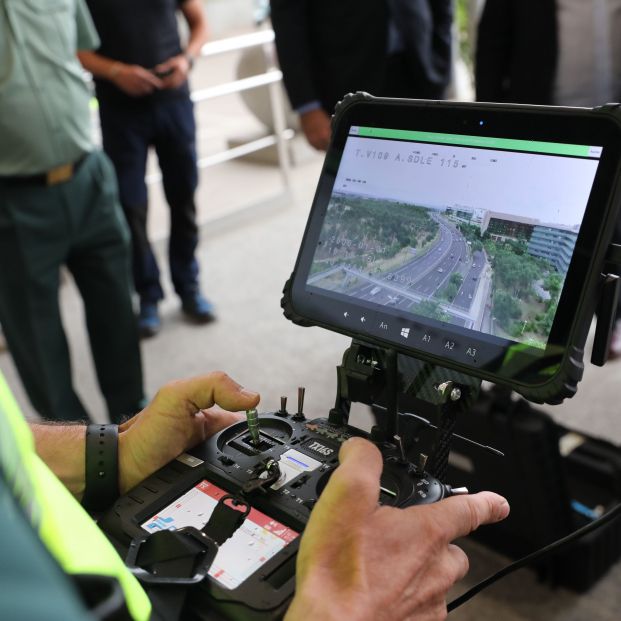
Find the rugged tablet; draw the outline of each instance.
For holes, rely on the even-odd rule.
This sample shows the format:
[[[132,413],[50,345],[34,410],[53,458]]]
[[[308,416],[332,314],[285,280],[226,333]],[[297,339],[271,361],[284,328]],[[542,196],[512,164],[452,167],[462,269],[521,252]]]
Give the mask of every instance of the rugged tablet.
[[[363,94],[350,95],[338,106],[333,125],[333,134],[290,286],[286,288],[284,306],[290,319],[306,325],[317,325],[512,388],[532,400],[555,402],[573,394],[582,374],[582,351],[598,298],[603,262],[617,218],[621,129],[617,104],[592,110],[503,105],[380,99]]]

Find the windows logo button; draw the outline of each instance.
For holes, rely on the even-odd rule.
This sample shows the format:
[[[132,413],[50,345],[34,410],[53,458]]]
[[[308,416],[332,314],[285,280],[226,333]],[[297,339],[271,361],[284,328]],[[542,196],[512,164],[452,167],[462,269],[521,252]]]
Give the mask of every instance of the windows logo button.
[[[410,328],[401,328],[401,336],[406,339],[409,338]]]

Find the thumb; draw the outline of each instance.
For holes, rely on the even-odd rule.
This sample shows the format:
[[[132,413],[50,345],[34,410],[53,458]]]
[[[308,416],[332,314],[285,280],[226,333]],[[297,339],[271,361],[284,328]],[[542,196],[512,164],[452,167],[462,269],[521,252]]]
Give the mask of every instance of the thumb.
[[[185,413],[194,414],[199,411],[217,405],[226,410],[233,411],[245,410],[256,406],[260,398],[259,394],[253,391],[247,390],[221,370],[189,379],[176,381],[168,384],[159,391],[156,400],[161,401],[163,406],[169,405],[176,406],[172,411],[180,412],[180,405],[184,406]]]
[[[361,438],[351,438],[342,445],[339,454],[340,465],[334,472],[322,494],[317,506],[314,510],[315,513],[321,504],[323,510],[331,511],[345,506],[350,514],[363,517],[374,511],[378,504],[380,488],[380,478],[383,466],[381,454],[377,448],[370,442]]]

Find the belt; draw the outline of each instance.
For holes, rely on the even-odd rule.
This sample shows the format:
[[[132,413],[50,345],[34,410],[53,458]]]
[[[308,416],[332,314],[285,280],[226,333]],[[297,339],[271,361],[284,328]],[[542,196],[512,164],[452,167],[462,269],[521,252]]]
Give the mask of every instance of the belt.
[[[77,172],[86,159],[88,154],[82,154],[76,161],[53,168],[45,172],[33,175],[0,176],[0,182],[10,186],[53,186],[70,180]]]

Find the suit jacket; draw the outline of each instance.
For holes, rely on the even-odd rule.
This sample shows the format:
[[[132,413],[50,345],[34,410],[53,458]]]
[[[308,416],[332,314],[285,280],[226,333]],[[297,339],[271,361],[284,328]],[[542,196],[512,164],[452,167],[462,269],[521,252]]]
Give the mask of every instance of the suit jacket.
[[[287,91],[294,108],[317,99],[327,111],[332,111],[336,102],[349,92],[364,90],[377,95],[382,95],[388,61],[388,25],[391,14],[402,38],[408,74],[411,79],[410,91],[414,89],[418,97],[440,98],[450,78],[451,48],[452,0],[271,0],[271,18],[276,37],[276,45]]]
[[[478,101],[520,103],[546,105],[553,103],[553,91],[558,55],[558,29],[555,0],[487,0],[479,26],[476,59],[476,93]],[[621,243],[621,216],[616,223],[613,239],[614,243]],[[621,320],[621,302],[617,310],[617,320]]]
[[[487,0],[479,25],[476,58],[476,96],[478,101],[541,104],[551,104],[558,52],[558,34],[555,0]]]

